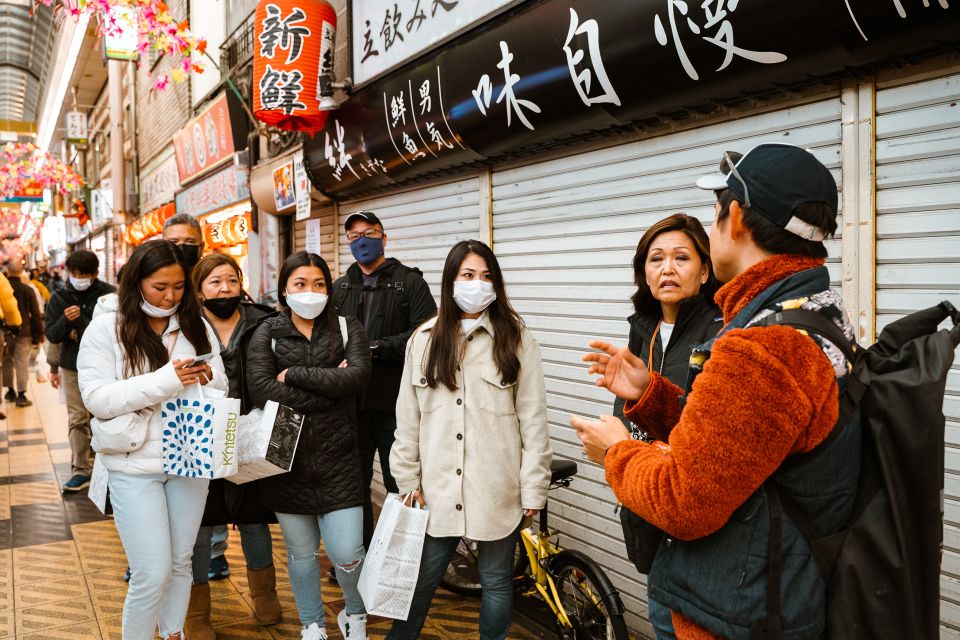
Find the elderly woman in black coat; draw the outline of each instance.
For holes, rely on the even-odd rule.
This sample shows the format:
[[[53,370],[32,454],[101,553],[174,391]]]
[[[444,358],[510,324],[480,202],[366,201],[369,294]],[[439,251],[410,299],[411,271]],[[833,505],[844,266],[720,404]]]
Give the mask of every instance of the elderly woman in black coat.
[[[258,407],[271,399],[306,415],[291,471],[260,482],[261,501],[276,513],[287,548],[290,580],[302,626],[301,640],[321,640],[326,638],[317,556],[322,537],[344,595],[345,607],[337,617],[341,632],[347,640],[366,639],[366,613],[356,586],[364,556],[362,511],[364,488],[357,438],[356,399],[365,387],[371,368],[369,343],[361,324],[353,318],[338,318],[335,307],[327,304],[332,280],[326,262],[318,255],[301,251],[288,257],[281,270],[278,284],[279,300],[289,311],[262,321],[252,337],[249,348],[247,379],[251,396]]]

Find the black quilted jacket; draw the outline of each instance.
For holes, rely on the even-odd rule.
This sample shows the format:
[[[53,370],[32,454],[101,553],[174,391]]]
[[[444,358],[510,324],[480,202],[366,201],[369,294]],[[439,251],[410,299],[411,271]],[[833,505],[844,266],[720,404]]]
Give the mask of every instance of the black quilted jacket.
[[[332,304],[315,323],[310,341],[297,331],[287,314],[280,314],[262,321],[252,337],[247,353],[247,378],[250,395],[255,406],[261,407],[269,399],[307,414],[291,472],[265,479],[260,484],[260,501],[270,509],[283,513],[318,515],[363,504],[364,488],[357,440],[356,399],[365,387],[371,370],[369,343],[361,324],[355,319],[348,319],[348,342],[345,350],[338,324],[329,329],[326,323],[327,313],[337,313]],[[287,369],[284,384],[276,380],[277,373]],[[349,364],[342,370],[337,366],[345,358]]]

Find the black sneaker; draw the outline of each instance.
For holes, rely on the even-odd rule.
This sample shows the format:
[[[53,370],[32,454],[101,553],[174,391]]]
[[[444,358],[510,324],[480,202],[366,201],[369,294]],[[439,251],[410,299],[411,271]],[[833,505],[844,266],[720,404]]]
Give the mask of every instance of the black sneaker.
[[[27,407],[32,405],[33,403],[26,397],[24,393],[22,393],[16,397],[15,406],[19,408]]]
[[[75,474],[63,485],[62,490],[64,492],[78,492],[90,485],[90,476],[81,474]]]
[[[9,388],[4,397],[8,401],[15,401],[18,397],[16,392],[13,390],[15,389]]]
[[[208,571],[208,579],[213,581],[225,579],[229,577],[230,571],[226,557],[222,555],[211,559],[210,567]]]

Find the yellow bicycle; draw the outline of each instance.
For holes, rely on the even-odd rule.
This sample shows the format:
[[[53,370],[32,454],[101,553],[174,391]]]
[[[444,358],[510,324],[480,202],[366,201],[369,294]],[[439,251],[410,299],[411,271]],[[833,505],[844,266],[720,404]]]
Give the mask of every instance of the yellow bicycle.
[[[627,640],[628,636],[623,616],[624,610],[620,595],[600,566],[586,554],[575,550],[560,548],[559,532],[548,527],[548,510],[546,506],[540,513],[538,528],[531,526],[521,530],[515,554],[515,586],[519,596],[537,599],[549,609],[555,618],[558,635],[562,640]],[[451,591],[468,595],[479,595],[481,591],[478,567],[478,544],[464,537],[442,580],[443,586]],[[552,463],[551,489],[568,487],[577,471],[576,462],[558,459]]]

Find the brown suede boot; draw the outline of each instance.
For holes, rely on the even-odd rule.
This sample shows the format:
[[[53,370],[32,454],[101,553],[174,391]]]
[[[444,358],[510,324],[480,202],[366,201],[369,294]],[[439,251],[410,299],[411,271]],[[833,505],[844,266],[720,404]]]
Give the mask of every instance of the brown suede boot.
[[[256,569],[247,568],[247,574],[251,597],[253,604],[256,622],[261,625],[272,625],[280,622],[282,618],[281,607],[277,597],[275,567],[271,564],[268,568]]]
[[[211,600],[209,583],[192,586],[188,610],[184,625],[185,637],[191,640],[215,640],[216,635],[211,623]]]

